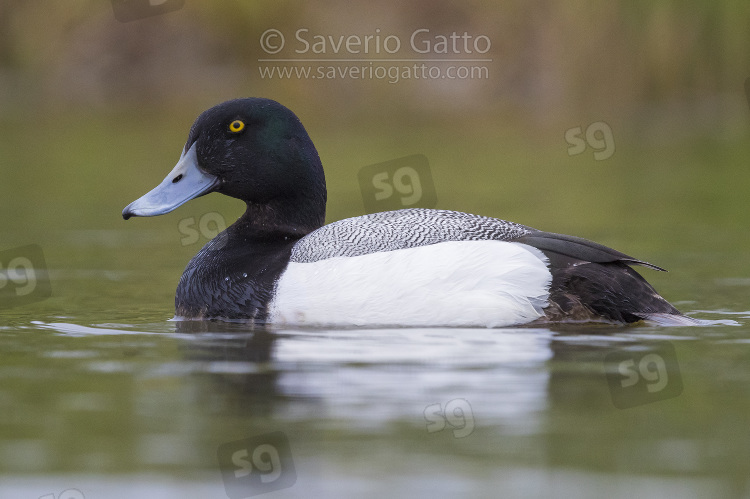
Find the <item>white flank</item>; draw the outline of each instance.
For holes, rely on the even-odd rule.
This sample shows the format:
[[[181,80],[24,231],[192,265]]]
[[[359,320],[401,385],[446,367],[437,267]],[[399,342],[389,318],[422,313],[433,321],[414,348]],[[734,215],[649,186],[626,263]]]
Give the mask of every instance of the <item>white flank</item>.
[[[291,263],[278,281],[274,299],[269,307],[271,323],[283,325],[385,326],[454,326],[497,327],[524,324],[540,317],[547,302],[551,276],[547,268],[547,259],[539,250],[523,244],[497,241],[459,241],[350,257],[336,257],[312,263]]]

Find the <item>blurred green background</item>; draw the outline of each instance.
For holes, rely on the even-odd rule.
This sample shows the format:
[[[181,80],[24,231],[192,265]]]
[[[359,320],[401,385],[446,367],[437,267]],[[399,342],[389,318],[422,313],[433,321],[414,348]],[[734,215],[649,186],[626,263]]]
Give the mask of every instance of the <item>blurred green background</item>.
[[[170,268],[163,279],[153,283],[161,302],[172,294],[178,271],[201,245],[176,246],[174,256],[156,261],[88,249],[93,244],[123,246],[120,239],[101,241],[105,229],[129,236],[180,239],[179,221],[217,211],[230,223],[244,209],[240,203],[214,194],[158,219],[121,221],[121,208],[156,185],[175,163],[193,120],[203,109],[236,96],[263,96],[277,100],[297,112],[315,142],[326,169],[329,192],[328,221],[365,213],[356,173],[365,166],[413,154],[426,155],[434,178],[438,208],[461,210],[517,221],[540,229],[588,237],[677,271],[695,287],[707,285],[705,279],[746,277],[748,161],[748,109],[742,85],[748,75],[749,5],[739,1],[571,2],[315,2],[226,1],[211,3],[188,1],[177,11],[124,23],[116,21],[109,1],[33,2],[5,0],[0,7],[0,240],[4,248],[29,243],[41,244],[52,268]],[[274,57],[313,58],[315,54],[294,54],[294,32],[304,27],[308,36],[395,35],[403,42],[398,54],[363,54],[366,59],[422,56],[409,50],[408,39],[416,29],[429,29],[429,34],[486,36],[492,44],[480,65],[487,68],[486,79],[340,79],[260,78],[261,59],[273,57],[261,49],[260,36],[272,27],[286,35],[287,47]],[[565,131],[603,121],[611,130],[612,156],[596,161],[593,147],[571,156]],[[722,262],[717,269],[694,265],[707,260]],[[662,274],[653,277],[659,286],[675,281]],[[74,252],[57,241],[77,241]],[[434,56],[468,58],[467,54]],[[60,287],[54,298],[65,299]]]

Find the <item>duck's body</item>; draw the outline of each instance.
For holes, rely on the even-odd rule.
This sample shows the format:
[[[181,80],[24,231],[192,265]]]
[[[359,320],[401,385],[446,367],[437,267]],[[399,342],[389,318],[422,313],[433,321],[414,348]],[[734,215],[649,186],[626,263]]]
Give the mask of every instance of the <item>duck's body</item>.
[[[123,210],[123,217],[165,214],[191,198],[217,191],[245,200],[248,208],[244,216],[209,243],[190,261],[179,283],[176,296],[176,316],[185,319],[249,320],[260,323],[303,325],[374,326],[509,326],[541,321],[602,321],[626,323],[647,319],[663,322],[689,322],[628,265],[636,264],[661,269],[601,245],[579,238],[544,232],[510,222],[452,211],[412,209],[355,217],[323,226],[326,197],[324,176],[316,150],[296,116],[280,104],[264,99],[242,99],[222,104],[203,113],[194,124],[179,163],[161,185]]]

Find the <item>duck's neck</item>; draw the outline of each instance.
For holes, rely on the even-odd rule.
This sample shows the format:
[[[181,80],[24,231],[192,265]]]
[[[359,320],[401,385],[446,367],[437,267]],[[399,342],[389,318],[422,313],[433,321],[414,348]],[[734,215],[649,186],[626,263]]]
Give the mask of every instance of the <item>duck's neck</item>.
[[[320,227],[324,224],[325,216],[325,198],[322,199],[322,207],[320,202],[300,203],[292,203],[288,200],[259,204],[248,202],[245,213],[232,225],[232,229],[245,237],[266,239],[271,238],[286,238],[299,239]]]

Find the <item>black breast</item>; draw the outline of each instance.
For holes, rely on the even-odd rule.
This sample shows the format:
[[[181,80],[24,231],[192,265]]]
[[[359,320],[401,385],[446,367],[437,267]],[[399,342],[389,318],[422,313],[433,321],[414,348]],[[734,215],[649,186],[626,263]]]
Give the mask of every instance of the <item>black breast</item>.
[[[175,300],[176,316],[191,319],[216,319],[250,320],[258,323],[266,322],[275,284],[287,266],[292,248],[296,242],[296,238],[282,236],[245,238],[229,230],[222,233],[210,242],[190,261],[183,274],[178,285]]]

